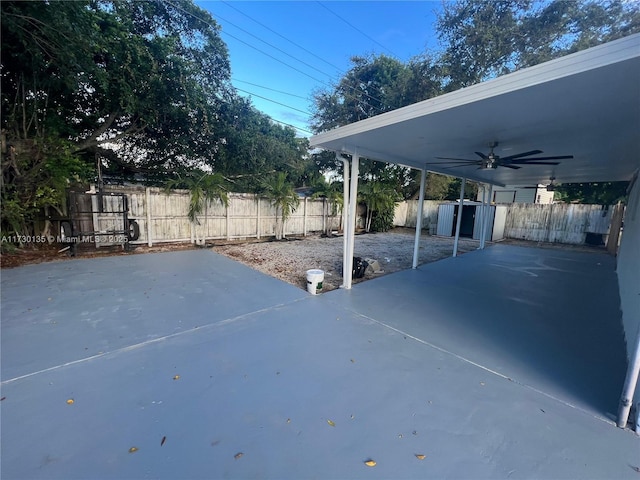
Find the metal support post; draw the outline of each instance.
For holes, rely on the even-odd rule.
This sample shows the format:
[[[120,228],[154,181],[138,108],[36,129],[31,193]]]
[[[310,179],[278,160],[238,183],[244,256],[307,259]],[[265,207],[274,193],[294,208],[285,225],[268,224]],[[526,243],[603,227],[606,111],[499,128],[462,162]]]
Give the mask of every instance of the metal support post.
[[[416,269],[418,265],[419,249],[419,245],[422,227],[423,214],[424,202],[424,197],[426,178],[426,168],[421,170],[420,190],[418,204],[416,223],[416,229],[414,245],[412,268]]]

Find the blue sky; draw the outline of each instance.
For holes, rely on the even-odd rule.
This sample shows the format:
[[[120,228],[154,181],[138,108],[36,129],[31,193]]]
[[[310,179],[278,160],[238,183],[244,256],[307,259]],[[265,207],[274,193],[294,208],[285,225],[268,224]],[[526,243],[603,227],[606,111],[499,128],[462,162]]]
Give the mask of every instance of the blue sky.
[[[349,60],[351,56],[383,53],[405,61],[425,51],[437,49],[437,39],[433,33],[436,13],[441,7],[441,1],[278,1],[249,1],[206,0],[195,2],[202,8],[208,10],[222,27],[222,38],[228,46],[234,84],[243,96],[251,96],[254,106],[275,119],[308,130],[308,121],[312,103],[311,96],[314,90],[328,86],[337,81],[350,65]],[[308,132],[299,130],[298,135],[309,136]]]

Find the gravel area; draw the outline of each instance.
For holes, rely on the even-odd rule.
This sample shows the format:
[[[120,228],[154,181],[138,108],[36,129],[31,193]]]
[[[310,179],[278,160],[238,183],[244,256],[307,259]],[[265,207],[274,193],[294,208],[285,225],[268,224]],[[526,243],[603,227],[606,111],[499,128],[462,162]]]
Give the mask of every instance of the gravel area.
[[[213,246],[214,251],[239,261],[255,269],[306,290],[306,270],[318,268],[325,272],[323,291],[328,291],[338,288],[342,283],[342,264],[343,236],[329,238],[313,235],[300,238],[291,238],[280,241],[248,242]],[[398,228],[386,233],[362,234],[356,236],[354,252],[358,257],[377,260],[382,271],[378,273],[368,271],[363,279],[354,279],[353,284],[390,273],[411,268],[415,234],[413,229]],[[429,263],[451,256],[453,247],[453,238],[423,235],[420,242],[419,257],[419,264]],[[478,248],[478,241],[460,238],[457,253],[461,254]]]

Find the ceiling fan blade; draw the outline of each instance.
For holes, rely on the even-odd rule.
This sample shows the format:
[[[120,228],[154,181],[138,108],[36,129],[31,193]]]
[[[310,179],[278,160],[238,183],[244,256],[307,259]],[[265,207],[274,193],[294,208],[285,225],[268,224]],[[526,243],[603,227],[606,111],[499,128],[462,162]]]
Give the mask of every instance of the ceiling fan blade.
[[[481,165],[481,162],[476,162],[472,163],[462,164],[456,165],[452,165],[445,168],[451,168],[466,167],[476,165]]]
[[[484,160],[487,160],[489,157],[481,152],[476,152],[478,151],[474,152]]]
[[[450,157],[435,157],[436,159],[449,160],[454,160],[466,162],[477,162],[477,160],[469,159],[458,158]]]
[[[521,167],[516,165],[508,164],[498,164],[499,166],[514,169],[520,169]]]
[[[526,159],[516,160],[511,163],[523,163],[532,161],[549,160],[554,160],[571,159],[575,157],[572,155],[565,155],[563,156],[556,156],[538,157]]]
[[[507,161],[524,157],[541,153],[544,153],[540,150],[533,150],[531,151],[525,152],[517,154],[504,157],[501,157],[501,160],[505,161],[506,160]]]
[[[550,162],[530,161],[521,161],[519,162],[518,161],[502,166],[515,165],[559,165],[560,162]]]

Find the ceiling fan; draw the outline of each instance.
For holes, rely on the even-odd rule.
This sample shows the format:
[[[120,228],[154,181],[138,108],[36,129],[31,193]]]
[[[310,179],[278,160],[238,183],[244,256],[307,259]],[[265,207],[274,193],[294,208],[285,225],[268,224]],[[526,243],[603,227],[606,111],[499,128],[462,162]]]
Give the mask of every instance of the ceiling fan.
[[[528,186],[520,187],[518,188],[531,189],[546,189],[546,191],[550,192],[554,192],[560,184],[555,183],[555,177],[550,177],[550,183],[548,183],[545,187],[533,186]]]
[[[483,169],[487,170],[496,169],[499,167],[504,167],[512,169],[520,169],[522,165],[557,165],[560,163],[554,160],[572,159],[573,155],[552,156],[538,157],[530,157],[533,155],[544,153],[540,150],[534,150],[512,155],[502,157],[494,153],[494,148],[498,146],[498,142],[492,142],[489,146],[491,151],[487,154],[480,152],[474,152],[481,158],[477,160],[447,157],[435,157],[440,160],[446,160],[446,162],[434,162],[429,165],[441,165],[450,168],[478,165],[478,169]]]

